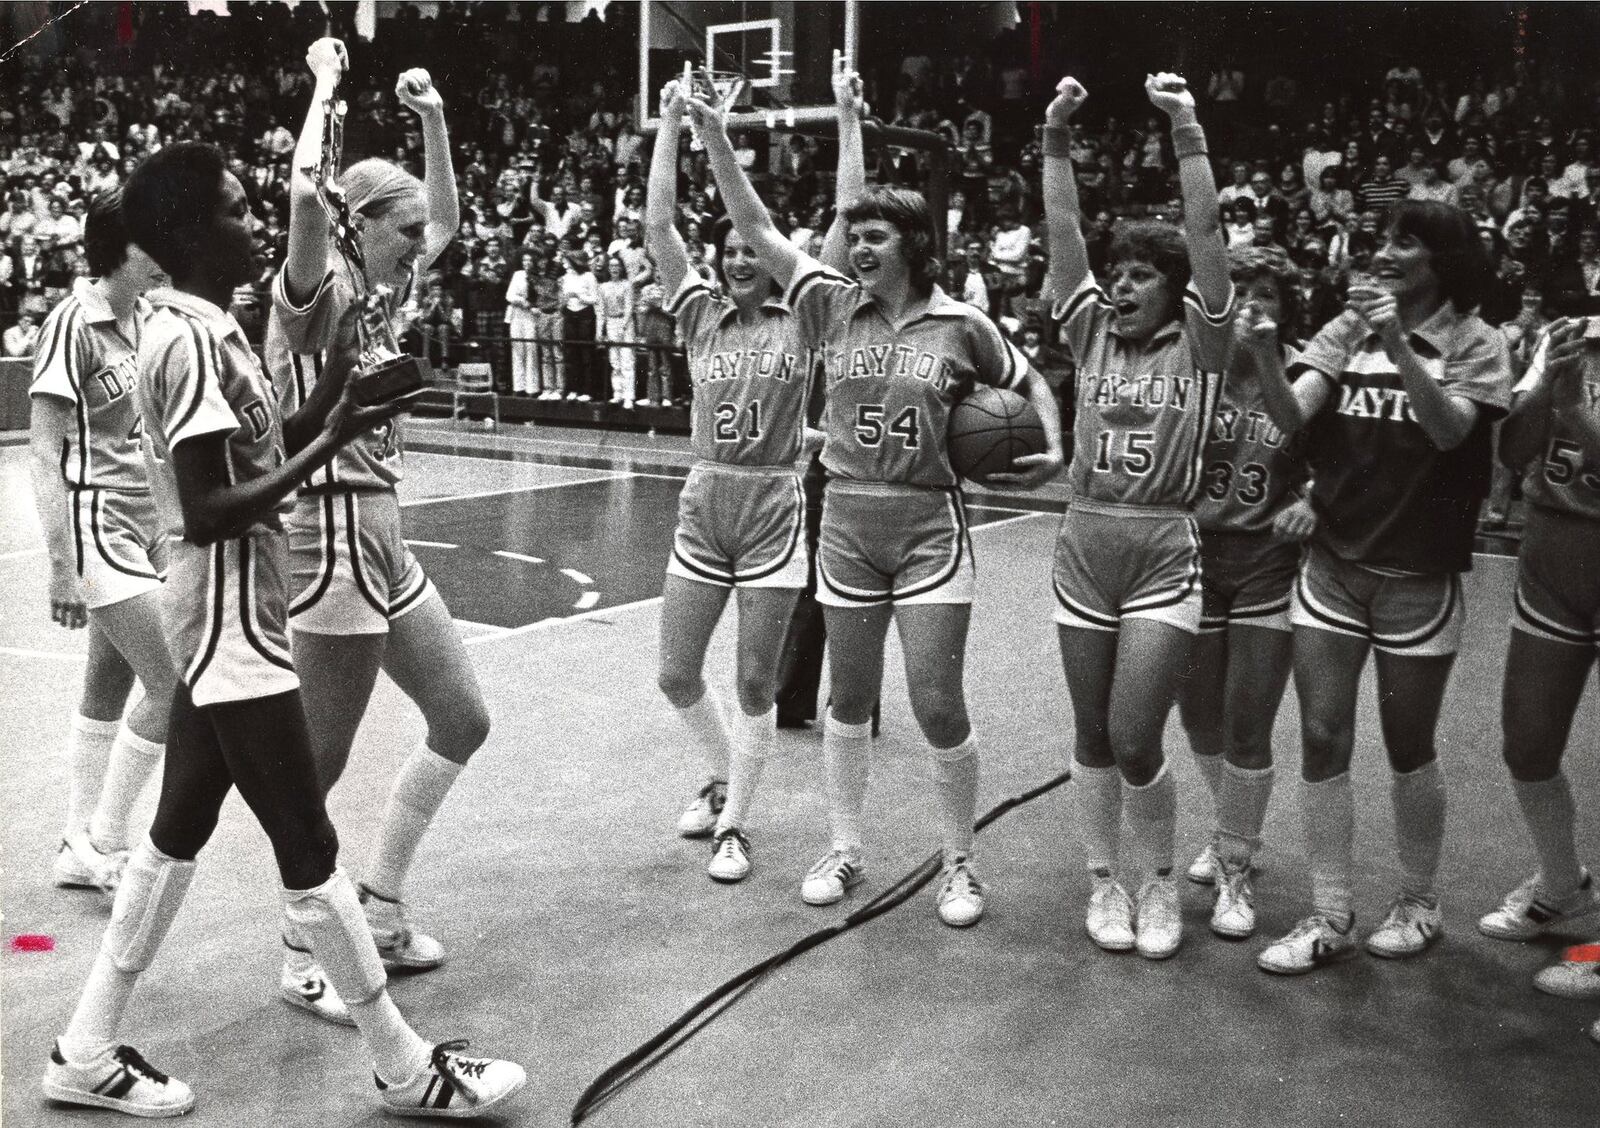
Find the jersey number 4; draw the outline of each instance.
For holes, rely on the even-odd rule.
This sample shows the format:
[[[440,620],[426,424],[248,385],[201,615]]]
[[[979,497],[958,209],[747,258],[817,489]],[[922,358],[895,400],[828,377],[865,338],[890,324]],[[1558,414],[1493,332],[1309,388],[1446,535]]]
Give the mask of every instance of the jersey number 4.
[[[1270,474],[1266,467],[1258,463],[1252,463],[1236,468],[1229,461],[1214,461],[1205,468],[1206,483],[1205,490],[1207,497],[1214,501],[1224,501],[1232,488],[1239,501],[1247,505],[1258,504],[1267,497]]]
[[[742,413],[737,404],[729,402],[719,403],[715,409],[715,423],[713,432],[715,441],[726,443],[738,442],[742,439],[756,440],[762,437],[759,401],[752,401]],[[742,436],[739,427],[739,420],[741,413],[748,417]]]
[[[886,425],[887,406],[882,404],[859,404],[856,410],[855,435],[860,445],[875,448],[881,446],[886,434],[899,437],[903,446],[908,449],[917,449],[920,444],[920,413],[916,406],[906,407]]]

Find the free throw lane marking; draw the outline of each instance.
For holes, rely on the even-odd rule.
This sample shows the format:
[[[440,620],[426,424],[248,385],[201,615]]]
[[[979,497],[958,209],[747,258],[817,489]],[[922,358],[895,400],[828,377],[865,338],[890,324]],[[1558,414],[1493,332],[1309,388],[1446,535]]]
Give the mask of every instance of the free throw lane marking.
[[[509,559],[516,560],[536,565],[545,563],[544,559],[534,556],[515,552],[507,550],[494,550],[494,555]]]

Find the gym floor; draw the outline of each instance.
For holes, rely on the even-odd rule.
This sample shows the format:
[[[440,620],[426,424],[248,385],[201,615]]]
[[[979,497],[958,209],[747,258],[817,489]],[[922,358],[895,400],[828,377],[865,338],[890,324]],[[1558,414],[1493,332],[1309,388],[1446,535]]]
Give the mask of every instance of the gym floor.
[[[1441,882],[1448,930],[1437,950],[1409,963],[1359,958],[1298,980],[1258,972],[1254,954],[1304,912],[1309,893],[1294,784],[1298,719],[1291,691],[1278,718],[1279,787],[1269,815],[1256,940],[1226,943],[1207,930],[1208,892],[1187,887],[1185,947],[1164,965],[1098,952],[1082,932],[1086,879],[1063,788],[1007,814],[978,840],[989,915],[967,932],[940,926],[928,891],[788,963],[587,1122],[621,1126],[1047,1125],[1232,1126],[1411,1124],[1593,1126],[1600,1103],[1600,1050],[1583,1035],[1600,1005],[1548,998],[1531,989],[1531,974],[1582,933],[1519,946],[1481,938],[1472,923],[1532,869],[1531,850],[1499,758],[1499,697],[1514,561],[1480,556],[1466,584],[1471,617],[1438,737],[1453,804]],[[413,546],[459,620],[496,722],[489,741],[453,791],[420,854],[408,890],[416,921],[450,949],[444,969],[393,981],[394,998],[428,1038],[471,1037],[474,1049],[525,1063],[531,1084],[495,1124],[560,1126],[588,1082],[725,979],[842,917],[915,867],[935,848],[929,761],[908,711],[893,633],[869,801],[868,878],[842,906],[812,910],[798,900],[798,878],[827,845],[819,734],[784,731],[751,823],[755,870],[741,886],[720,888],[705,878],[706,845],[676,838],[673,821],[700,781],[700,766],[654,684],[660,585],[686,456],[683,440],[541,429],[539,439],[416,426],[402,496]],[[357,1037],[278,1002],[277,879],[264,836],[232,798],[181,916],[134,999],[123,1036],[197,1090],[194,1125],[330,1128],[385,1124]],[[66,791],[61,747],[80,683],[84,637],[52,626],[22,436],[0,437],[0,649],[0,844],[4,860],[3,1121],[9,1128],[113,1122],[114,1114],[46,1105],[37,1083],[52,1038],[65,1024],[108,918],[106,901],[49,883]],[[968,659],[970,711],[984,748],[983,809],[1059,774],[1071,753],[1070,714],[1050,617],[1049,562],[1061,492],[973,499],[979,586]],[[395,767],[423,733],[418,713],[381,681],[346,776],[330,799],[346,866],[360,875]],[[1357,737],[1358,929],[1374,924],[1396,882],[1387,781],[1369,675]],[[1581,797],[1580,842],[1600,842],[1600,709],[1591,691],[1576,722],[1568,770]],[[1174,716],[1167,745],[1180,779],[1180,865],[1202,845],[1211,809]],[[707,664],[710,681],[731,688],[731,623],[722,625]],[[50,936],[53,951],[15,951],[21,934]]]

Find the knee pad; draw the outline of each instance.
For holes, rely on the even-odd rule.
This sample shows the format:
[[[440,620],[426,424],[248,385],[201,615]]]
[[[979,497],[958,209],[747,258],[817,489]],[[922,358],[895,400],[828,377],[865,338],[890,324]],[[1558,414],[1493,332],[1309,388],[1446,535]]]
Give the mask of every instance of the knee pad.
[[[119,970],[132,973],[143,972],[149,965],[177,914],[193,879],[196,863],[172,858],[160,852],[147,840],[133,850],[123,872],[110,923],[102,939],[102,950]]]
[[[286,918],[310,946],[313,955],[340,996],[349,1004],[360,1004],[371,1000],[385,988],[387,979],[366,919],[353,886],[342,869],[337,868],[324,884],[308,890],[282,890]]]

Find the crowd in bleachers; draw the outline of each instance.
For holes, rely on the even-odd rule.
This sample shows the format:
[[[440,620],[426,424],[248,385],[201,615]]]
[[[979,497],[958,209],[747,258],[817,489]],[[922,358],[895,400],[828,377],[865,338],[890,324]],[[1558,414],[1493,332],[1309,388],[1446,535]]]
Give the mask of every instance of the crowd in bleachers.
[[[578,24],[560,24],[565,5],[447,5],[429,21],[404,5],[370,44],[335,26],[356,48],[347,87],[347,158],[384,154],[421,173],[421,134],[392,94],[393,75],[425,53],[446,98],[463,211],[460,236],[419,287],[412,320],[438,364],[481,354],[507,393],[660,403],[689,393],[642,236],[643,176],[651,142],[634,123],[637,6],[618,3]],[[1279,245],[1301,269],[1301,339],[1337,312],[1351,271],[1361,271],[1376,244],[1384,205],[1406,196],[1445,200],[1473,214],[1496,264],[1499,284],[1483,311],[1522,354],[1552,312],[1587,310],[1600,301],[1600,169],[1591,128],[1599,119],[1594,76],[1550,73],[1526,57],[1501,70],[1491,58],[1464,87],[1404,60],[1353,75],[1339,90],[1301,90],[1297,79],[1226,63],[1191,75],[1212,140],[1229,245]],[[247,327],[260,325],[266,283],[284,251],[289,159],[311,90],[300,55],[328,18],[314,5],[235,5],[231,18],[191,17],[182,5],[140,5],[131,35],[102,12],[99,31],[122,41],[118,48],[23,52],[4,65],[16,97],[0,105],[0,315],[8,353],[25,349],[31,323],[83,273],[82,218],[88,196],[121,180],[139,157],[175,137],[207,138],[225,146],[263,221],[267,269],[236,307]],[[1054,75],[1035,74],[1001,36],[991,50],[877,59],[866,46],[860,63],[873,112],[886,122],[942,134],[950,143],[947,290],[989,311],[1037,356],[1051,346],[1038,295],[1045,271],[1036,126]],[[1124,119],[1091,106],[1074,127],[1077,179],[1097,264],[1119,216],[1176,214],[1176,161],[1159,121]],[[778,224],[799,244],[817,245],[831,220],[831,149],[799,133],[751,140],[748,156]],[[710,227],[722,210],[703,157],[685,145],[680,160],[681,225],[696,270],[714,277]],[[919,185],[931,174],[930,153],[880,148],[871,157],[875,178]],[[81,27],[72,42],[92,44],[94,31]]]

